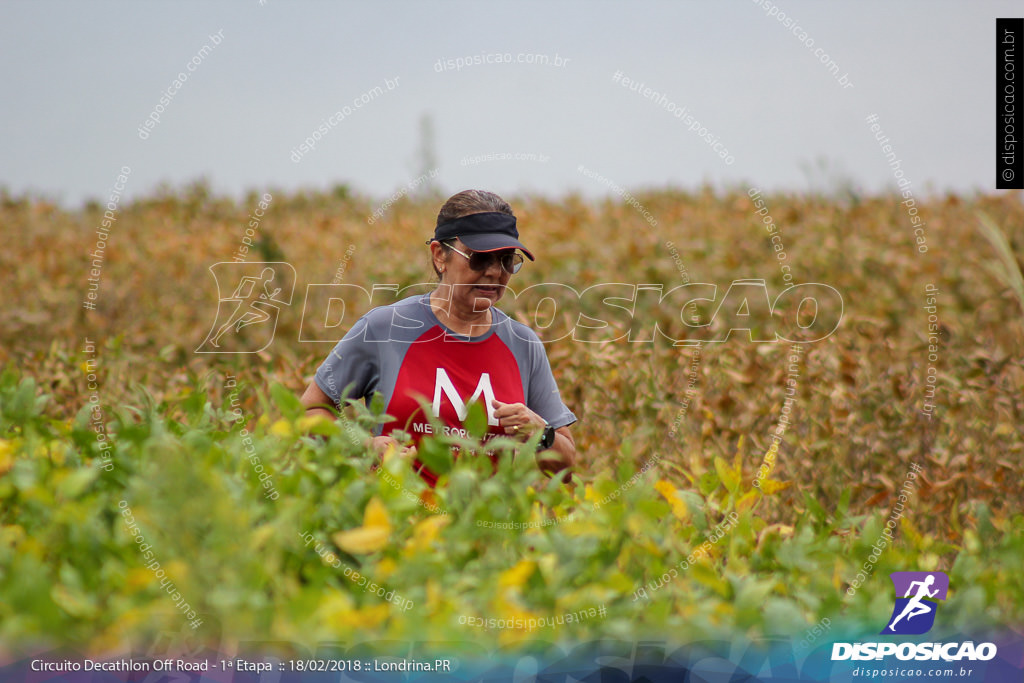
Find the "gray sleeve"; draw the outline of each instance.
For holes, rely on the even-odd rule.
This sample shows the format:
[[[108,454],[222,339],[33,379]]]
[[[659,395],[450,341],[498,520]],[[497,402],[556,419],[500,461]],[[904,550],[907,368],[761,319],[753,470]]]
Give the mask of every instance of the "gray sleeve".
[[[542,343],[538,338],[536,343],[526,344],[529,356],[529,374],[526,400],[527,406],[542,417],[553,427],[557,428],[570,425],[577,421],[577,417],[563,402]]]
[[[369,398],[377,388],[380,378],[379,344],[367,341],[368,318],[364,315],[338,343],[317,370],[314,379],[316,383],[339,408],[342,398]],[[343,396],[342,394],[351,383],[351,389]]]

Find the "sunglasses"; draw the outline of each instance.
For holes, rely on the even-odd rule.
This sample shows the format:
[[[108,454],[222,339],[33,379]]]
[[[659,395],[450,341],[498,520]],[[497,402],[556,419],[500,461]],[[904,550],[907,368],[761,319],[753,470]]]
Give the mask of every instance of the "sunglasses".
[[[514,274],[518,272],[524,263],[524,257],[516,251],[492,252],[473,252],[469,254],[463,252],[450,244],[445,243],[449,248],[468,259],[470,270],[481,272],[488,270],[495,261],[499,263],[502,269],[509,274]]]

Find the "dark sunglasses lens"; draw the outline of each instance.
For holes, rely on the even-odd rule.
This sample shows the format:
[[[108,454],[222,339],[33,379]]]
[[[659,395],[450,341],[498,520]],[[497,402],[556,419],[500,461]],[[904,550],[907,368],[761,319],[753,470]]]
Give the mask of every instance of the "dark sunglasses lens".
[[[501,264],[503,269],[510,274],[514,274],[519,271],[523,263],[523,257],[517,253],[502,255]]]
[[[502,269],[511,274],[518,272],[522,265],[523,261],[523,257],[518,253],[500,254],[480,252],[475,252],[471,255],[469,264],[471,269],[475,271],[487,271],[496,260]]]
[[[475,271],[485,271],[490,267],[494,260],[494,255],[490,253],[474,252],[471,256],[469,262],[470,268]]]

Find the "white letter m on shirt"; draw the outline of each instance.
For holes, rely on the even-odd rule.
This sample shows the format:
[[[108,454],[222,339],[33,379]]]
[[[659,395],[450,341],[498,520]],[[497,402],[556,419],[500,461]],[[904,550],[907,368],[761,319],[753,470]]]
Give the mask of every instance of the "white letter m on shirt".
[[[443,392],[456,410],[459,420],[465,420],[468,410],[445,370],[439,367],[436,371],[435,390],[433,400],[432,410],[435,417],[440,417],[441,397]],[[490,378],[488,373],[482,373],[478,385],[469,400],[471,402],[483,395],[488,424],[496,426],[500,423],[494,416],[492,402],[495,398]]]

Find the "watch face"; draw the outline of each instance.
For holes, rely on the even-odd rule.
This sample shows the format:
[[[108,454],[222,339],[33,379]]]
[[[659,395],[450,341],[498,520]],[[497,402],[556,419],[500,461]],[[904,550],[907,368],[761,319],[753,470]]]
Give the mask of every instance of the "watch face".
[[[555,440],[555,429],[549,425],[545,427],[540,444],[543,448],[551,448]]]

